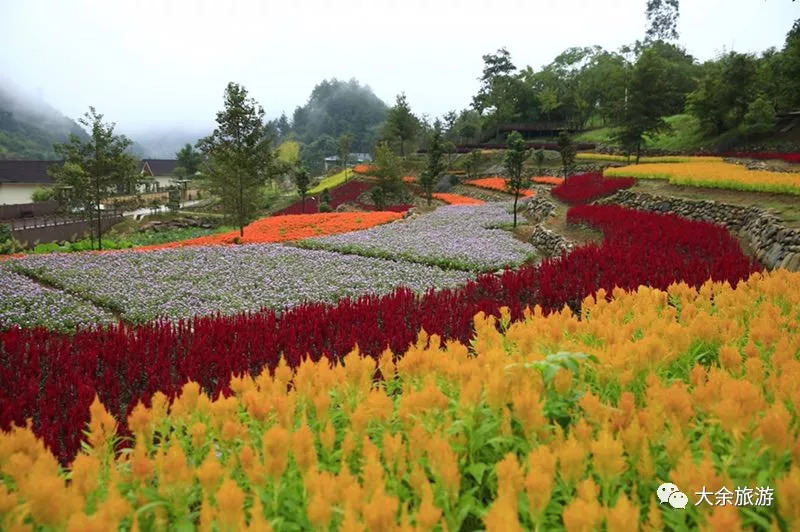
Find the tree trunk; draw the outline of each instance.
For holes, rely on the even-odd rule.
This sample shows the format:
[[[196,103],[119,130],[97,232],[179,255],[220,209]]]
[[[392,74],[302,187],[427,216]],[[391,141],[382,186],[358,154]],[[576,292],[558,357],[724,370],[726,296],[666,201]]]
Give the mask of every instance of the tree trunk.
[[[244,204],[243,200],[244,194],[243,186],[238,170],[237,172],[237,179],[239,187],[239,221],[240,237],[243,238],[244,220]]]
[[[98,250],[102,250],[102,235],[101,216],[100,203],[101,199],[100,196],[100,192],[99,179],[95,181],[96,189],[96,196],[97,218],[97,230]]]
[[[519,191],[518,189],[514,196],[513,219],[513,227],[516,228],[517,224],[517,206],[519,195]]]
[[[642,140],[638,140],[636,146],[636,164],[638,165],[640,161],[641,141]]]
[[[301,197],[301,205],[302,213],[305,214],[305,194],[302,194]]]

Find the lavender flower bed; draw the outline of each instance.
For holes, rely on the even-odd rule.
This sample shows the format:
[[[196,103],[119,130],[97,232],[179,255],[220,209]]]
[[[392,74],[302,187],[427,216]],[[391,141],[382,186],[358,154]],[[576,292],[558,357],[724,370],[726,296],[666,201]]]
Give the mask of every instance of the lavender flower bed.
[[[518,265],[533,256],[536,250],[533,246],[518,240],[507,230],[498,227],[512,223],[511,204],[507,202],[495,202],[476,206],[443,206],[430,213],[414,218],[361,231],[320,238],[307,239],[301,242],[304,247],[330,250],[368,256],[400,259],[451,268],[470,270],[487,270]]]
[[[387,293],[400,284],[420,292],[432,288],[455,286],[471,278],[465,272],[451,272],[423,265],[294,248],[276,244],[261,245],[196,247],[143,252],[125,252],[106,254],[75,254],[31,256],[9,262],[8,267],[20,270],[116,310],[131,322],[141,322],[161,317],[177,319],[218,312],[224,314],[257,310],[262,307],[285,308],[310,300],[334,302],[341,298],[369,293]]]
[[[41,326],[59,330],[71,330],[78,326],[107,323],[114,321],[113,315],[75,297],[57,290],[45,287],[26,277],[0,267],[0,331],[16,325],[27,327]]]

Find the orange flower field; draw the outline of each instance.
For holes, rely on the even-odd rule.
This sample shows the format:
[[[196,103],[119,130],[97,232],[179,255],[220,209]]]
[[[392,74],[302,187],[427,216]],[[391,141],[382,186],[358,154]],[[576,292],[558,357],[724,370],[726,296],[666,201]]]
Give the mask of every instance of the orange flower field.
[[[92,405],[85,446],[65,474],[50,451],[26,427],[0,433],[0,525],[2,530],[239,530],[487,530],[491,531],[546,530],[586,531],[800,529],[800,360],[800,274],[783,271],[754,275],[737,286],[709,282],[698,289],[675,283],[667,291],[645,288],[586,297],[580,316],[565,310],[545,316],[537,306],[515,323],[504,308],[499,318],[475,315],[476,335],[470,346],[424,334],[401,356],[360,357],[357,348],[340,363],[304,361],[295,372],[283,360],[273,373],[233,376],[230,396],[212,398],[190,381],[172,402],[159,391],[147,406],[139,402],[127,418],[132,436],[122,452],[114,419],[97,398]],[[683,493],[683,510],[659,501],[659,485],[670,482]]]
[[[531,178],[532,182],[540,184],[544,184],[559,185],[564,182],[564,178],[555,177],[547,176],[537,176]]]
[[[483,178],[466,181],[466,184],[486,189],[508,193],[508,190],[506,185],[508,180],[502,177],[486,177],[488,178]],[[535,192],[530,190],[523,190],[520,195],[527,197],[531,197],[535,195]]]
[[[403,182],[408,183],[417,183],[418,179],[416,176],[407,175],[409,176],[405,176],[402,178]]]
[[[403,218],[405,213],[378,211],[374,212],[354,212],[307,214],[278,216],[262,218],[245,227],[244,235],[240,243],[246,244],[279,242],[349,232],[368,228]],[[239,235],[238,230],[227,233],[206,236],[193,239],[135,248],[142,251],[147,250],[206,245],[221,245],[232,244]]]
[[[375,169],[375,165],[360,164],[358,164],[353,167],[353,172],[360,174],[367,174],[371,172]]]
[[[482,200],[458,194],[446,193],[433,193],[434,198],[445,202],[452,205],[481,205],[486,203]]]

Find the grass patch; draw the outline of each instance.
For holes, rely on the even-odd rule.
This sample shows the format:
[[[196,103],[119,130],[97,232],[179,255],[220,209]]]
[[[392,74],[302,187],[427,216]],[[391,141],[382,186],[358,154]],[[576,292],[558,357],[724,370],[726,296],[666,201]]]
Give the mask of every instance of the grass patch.
[[[333,188],[345,183],[347,177],[353,177],[353,171],[349,169],[345,172],[344,170],[331,176],[322,179],[319,184],[308,191],[309,196],[310,195],[318,194],[329,188]]]

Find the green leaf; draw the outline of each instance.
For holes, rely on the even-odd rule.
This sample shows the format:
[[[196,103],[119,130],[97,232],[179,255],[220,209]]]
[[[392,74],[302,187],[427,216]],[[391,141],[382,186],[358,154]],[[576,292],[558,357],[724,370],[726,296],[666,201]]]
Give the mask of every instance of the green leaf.
[[[487,468],[486,464],[482,463],[474,463],[466,468],[466,472],[472,476],[476,481],[476,482],[480,484]]]

